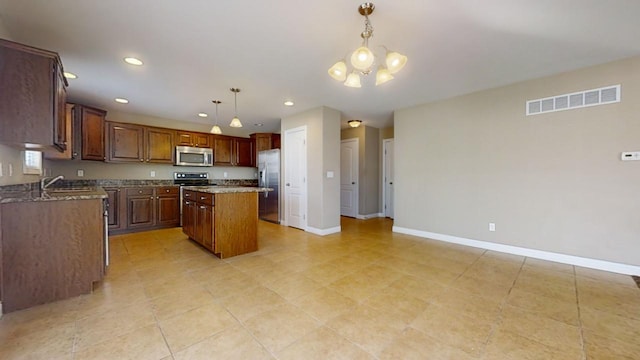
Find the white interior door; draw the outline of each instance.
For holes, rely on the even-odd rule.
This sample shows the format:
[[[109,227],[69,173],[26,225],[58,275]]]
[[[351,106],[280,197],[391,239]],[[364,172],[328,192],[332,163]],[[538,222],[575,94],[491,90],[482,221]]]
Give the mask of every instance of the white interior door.
[[[285,151],[285,185],[284,189],[285,199],[285,222],[288,226],[306,230],[307,197],[306,178],[307,167],[306,134],[306,126],[285,131],[285,141],[284,145]]]
[[[384,183],[383,187],[384,197],[384,213],[385,217],[394,218],[394,192],[393,188],[394,180],[393,161],[394,153],[394,139],[387,139],[383,141],[383,162],[384,162],[383,166],[384,172],[383,177]]]
[[[356,217],[358,213],[358,198],[359,194],[358,189],[358,167],[359,145],[359,140],[355,137],[354,139],[341,140],[341,164],[340,177],[341,181],[340,186],[341,215],[343,216]]]

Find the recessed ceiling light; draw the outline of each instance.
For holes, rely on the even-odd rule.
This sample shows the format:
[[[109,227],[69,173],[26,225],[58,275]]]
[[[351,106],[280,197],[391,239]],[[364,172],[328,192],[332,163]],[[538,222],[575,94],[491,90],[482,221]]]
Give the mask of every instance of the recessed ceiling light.
[[[265,124],[262,123],[255,123],[254,126],[261,127]]]
[[[143,63],[140,59],[133,57],[128,57],[124,58],[124,60],[125,62],[131,65],[139,66],[143,65]]]
[[[197,116],[204,118],[205,118],[209,115],[207,114],[202,112],[197,114],[199,115]]]
[[[130,101],[124,98],[115,98],[115,101],[122,104],[128,104],[129,102]]]
[[[287,106],[293,106],[294,104],[295,103],[291,100],[288,100],[284,102],[284,105]]]
[[[78,76],[70,72],[65,72],[62,74],[66,77],[64,78],[71,79],[76,79],[77,77]]]

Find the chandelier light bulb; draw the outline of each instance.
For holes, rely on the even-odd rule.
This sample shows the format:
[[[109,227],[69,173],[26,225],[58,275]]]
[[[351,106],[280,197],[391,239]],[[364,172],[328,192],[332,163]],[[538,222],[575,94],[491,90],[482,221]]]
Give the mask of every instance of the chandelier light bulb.
[[[359,88],[361,87],[360,77],[355,71],[350,74],[349,75],[344,83],[344,85],[348,87]]]
[[[350,60],[353,67],[358,70],[363,71],[368,70],[373,64],[374,60],[374,56],[372,52],[366,46],[361,46],[352,53]]]
[[[347,68],[346,63],[342,60],[337,62],[328,70],[329,75],[334,79],[338,81],[345,81],[345,80],[347,76]]]
[[[390,52],[387,52],[385,61],[388,69],[391,74],[394,74],[401,70],[405,65],[407,61],[407,57],[397,52],[388,51]]]
[[[379,66],[379,67],[376,74],[376,82],[375,84],[376,86],[387,82],[393,79],[394,78],[388,69],[384,68],[383,66]]]

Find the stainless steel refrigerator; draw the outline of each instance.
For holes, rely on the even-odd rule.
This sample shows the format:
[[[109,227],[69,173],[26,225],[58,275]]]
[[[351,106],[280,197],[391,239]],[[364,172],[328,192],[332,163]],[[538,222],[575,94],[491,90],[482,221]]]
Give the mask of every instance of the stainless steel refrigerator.
[[[271,188],[274,190],[269,192],[259,193],[259,217],[264,220],[276,223],[279,223],[280,219],[279,193],[280,187],[280,149],[260,151],[258,155],[259,185],[261,187]]]

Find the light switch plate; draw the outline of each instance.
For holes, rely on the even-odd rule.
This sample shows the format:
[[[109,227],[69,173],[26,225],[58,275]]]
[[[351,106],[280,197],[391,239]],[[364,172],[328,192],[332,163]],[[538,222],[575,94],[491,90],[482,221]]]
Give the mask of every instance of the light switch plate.
[[[622,152],[621,155],[621,160],[624,161],[640,161],[640,151],[635,151],[637,152]]]
[[[84,175],[84,170],[82,169],[78,169],[77,172],[77,176],[79,177],[83,177]]]
[[[327,171],[326,176],[328,178],[333,178],[334,176],[334,172],[332,171]]]

